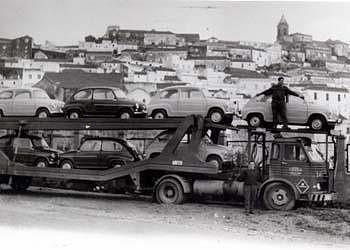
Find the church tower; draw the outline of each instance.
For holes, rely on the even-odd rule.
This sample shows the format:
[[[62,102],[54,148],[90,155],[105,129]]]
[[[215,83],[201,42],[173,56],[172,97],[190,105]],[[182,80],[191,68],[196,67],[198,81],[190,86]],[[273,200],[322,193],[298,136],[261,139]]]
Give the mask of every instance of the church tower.
[[[289,35],[289,26],[284,16],[283,14],[277,26],[277,42],[282,42],[284,41],[284,37]]]

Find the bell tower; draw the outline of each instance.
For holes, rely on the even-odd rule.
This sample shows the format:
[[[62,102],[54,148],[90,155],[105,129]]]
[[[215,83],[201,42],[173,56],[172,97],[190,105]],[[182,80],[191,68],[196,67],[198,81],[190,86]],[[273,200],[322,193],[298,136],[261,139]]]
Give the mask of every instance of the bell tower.
[[[285,40],[284,37],[289,35],[289,26],[283,14],[277,26],[277,41],[279,42],[283,42]]]

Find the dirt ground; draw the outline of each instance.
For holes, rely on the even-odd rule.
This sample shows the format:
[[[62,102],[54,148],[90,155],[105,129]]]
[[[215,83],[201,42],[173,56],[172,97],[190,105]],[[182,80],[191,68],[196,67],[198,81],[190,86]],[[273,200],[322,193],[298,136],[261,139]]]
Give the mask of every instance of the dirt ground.
[[[132,235],[169,236],[178,237],[191,235],[192,238],[200,237],[217,240],[222,239],[238,240],[242,243],[253,241],[268,244],[283,244],[287,246],[291,244],[307,244],[304,246],[317,246],[317,249],[350,249],[350,210],[331,208],[300,208],[287,212],[257,210],[255,215],[245,216],[243,212],[243,205],[239,203],[234,204],[202,203],[188,203],[180,205],[161,205],[154,203],[147,197],[135,197],[120,195],[109,195],[97,193],[88,193],[32,187],[27,192],[20,194],[15,194],[11,190],[3,189],[0,195],[0,228],[27,230],[47,229],[62,232],[97,233]]]

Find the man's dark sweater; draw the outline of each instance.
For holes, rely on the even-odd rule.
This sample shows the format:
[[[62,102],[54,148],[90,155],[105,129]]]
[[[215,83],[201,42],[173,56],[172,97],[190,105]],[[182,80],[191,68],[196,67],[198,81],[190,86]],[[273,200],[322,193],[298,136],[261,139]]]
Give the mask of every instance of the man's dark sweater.
[[[244,169],[243,171],[238,178],[239,181],[243,181],[246,185],[258,185],[258,181],[259,183],[261,180],[261,178],[260,173],[258,169],[251,169],[253,170],[248,169]]]

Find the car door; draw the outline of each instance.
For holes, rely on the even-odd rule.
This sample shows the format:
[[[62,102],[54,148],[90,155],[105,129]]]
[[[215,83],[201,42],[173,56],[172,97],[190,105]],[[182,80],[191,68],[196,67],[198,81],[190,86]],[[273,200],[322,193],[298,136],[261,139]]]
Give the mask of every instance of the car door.
[[[115,164],[126,164],[129,162],[134,161],[134,158],[126,147],[119,142],[118,141],[110,140],[103,140],[102,144],[101,161],[102,165],[106,168],[114,167]]]
[[[101,164],[100,165],[101,147],[101,140],[87,140],[83,142],[78,151],[74,157],[74,163],[76,168],[94,169],[98,169]]]
[[[117,108],[117,100],[114,93],[111,89],[98,88],[93,90],[93,97],[92,104],[94,111],[95,115],[115,115],[118,113]]]
[[[31,138],[21,138],[17,137],[13,139],[12,146],[13,157],[15,157],[15,161],[18,162],[28,165],[33,165],[34,161],[34,156],[35,154],[33,145],[30,139]]]
[[[157,105],[154,105],[154,109],[159,109],[166,108],[167,111],[169,116],[180,116],[178,104],[179,104],[179,90],[174,88],[170,89],[168,89],[161,92],[159,98]]]
[[[20,89],[19,90],[15,90],[15,94],[13,100],[12,108],[12,112],[11,115],[18,116],[34,116],[36,113],[36,105],[34,99],[32,99],[32,94],[30,90],[26,90]]]
[[[193,114],[207,115],[207,103],[205,98],[204,95],[200,89],[190,88],[189,89],[185,88],[186,89],[181,89],[179,102],[178,105],[178,109],[181,116],[185,116]]]
[[[95,111],[93,106],[92,103],[92,89],[85,89],[78,91],[73,97],[74,103],[83,109],[84,114],[82,115],[93,115]]]
[[[287,118],[289,123],[303,124],[307,122],[308,114],[308,110],[307,103],[302,99],[295,96],[293,96],[289,95],[288,98],[287,102],[286,107]]]
[[[12,90],[5,90],[7,91],[2,91],[0,94],[0,108],[1,110],[3,115],[8,116],[6,115],[11,115],[13,111],[13,100],[14,94]]]

